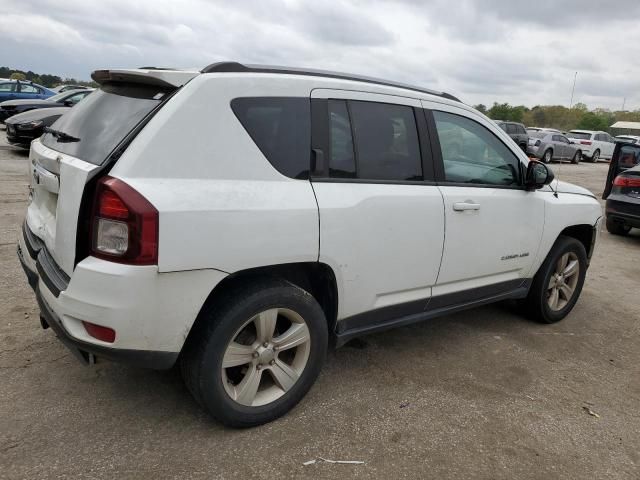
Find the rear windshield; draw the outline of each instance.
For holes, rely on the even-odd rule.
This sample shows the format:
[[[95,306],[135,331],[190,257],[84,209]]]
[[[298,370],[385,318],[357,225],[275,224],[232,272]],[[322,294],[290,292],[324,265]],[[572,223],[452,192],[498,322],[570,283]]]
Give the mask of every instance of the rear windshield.
[[[591,134],[589,133],[569,132],[566,137],[577,139],[588,140],[591,138]]]
[[[538,131],[534,131],[529,133],[530,136],[536,138],[543,138],[547,136],[548,134],[548,132]]]
[[[42,138],[42,143],[55,150],[81,159],[96,165],[101,165],[115,148],[139,122],[159,104],[169,91],[157,87],[137,85],[115,84],[117,85],[105,85],[87,97],[55,122],[51,128],[66,135],[55,135],[47,132]]]

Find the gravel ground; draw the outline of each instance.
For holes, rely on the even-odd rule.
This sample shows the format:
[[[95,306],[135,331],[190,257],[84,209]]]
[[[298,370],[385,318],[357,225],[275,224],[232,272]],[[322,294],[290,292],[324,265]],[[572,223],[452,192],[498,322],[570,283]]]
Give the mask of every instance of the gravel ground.
[[[15,242],[25,210],[27,193],[27,153],[6,145],[4,131],[0,131],[0,478],[134,478],[374,478],[617,478],[640,478],[640,345],[638,341],[640,312],[640,230],[625,239],[603,232],[581,298],[571,315],[558,325],[544,326],[526,321],[504,305],[489,306],[373,336],[331,353],[319,381],[298,407],[284,418],[263,427],[240,431],[229,430],[210,420],[188,395],[176,370],[157,373],[104,362],[90,368],[77,363],[50,331],[39,328],[37,304],[17,260]],[[560,178],[585,186],[600,196],[606,174],[606,163],[553,166]],[[365,461],[364,465],[315,464],[303,467],[303,463],[316,457]],[[600,417],[591,416],[585,406]]]

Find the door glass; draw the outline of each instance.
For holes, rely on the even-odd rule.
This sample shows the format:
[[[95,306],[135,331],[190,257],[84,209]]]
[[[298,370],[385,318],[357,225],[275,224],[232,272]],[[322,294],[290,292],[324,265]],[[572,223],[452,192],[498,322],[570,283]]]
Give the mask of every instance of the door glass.
[[[357,177],[362,179],[381,180],[423,180],[421,156],[416,123],[413,107],[392,104],[357,101],[350,101],[349,104],[354,133],[357,158]]]
[[[437,111],[433,111],[444,164],[445,179],[449,182],[478,184],[501,185],[514,185],[518,184],[519,161],[515,154],[492,133],[482,125],[468,118],[458,115]]]
[[[2,83],[4,84],[0,84],[0,92],[7,93],[11,92],[15,92],[15,88],[16,84],[14,83]]]
[[[330,129],[329,128],[330,142],[330,159],[329,164],[330,172],[330,176],[336,178],[356,178],[356,169],[351,126],[345,100],[329,100],[328,102]]]
[[[39,90],[35,87],[31,85],[25,84],[21,84],[20,87],[20,92],[23,93],[35,94],[39,93]]]
[[[640,150],[638,147],[630,146],[622,146],[620,150],[619,156],[618,167],[616,174],[627,169],[634,167],[640,163]]]
[[[510,134],[516,134],[518,133],[516,128],[515,125],[511,124],[507,124],[507,133]]]

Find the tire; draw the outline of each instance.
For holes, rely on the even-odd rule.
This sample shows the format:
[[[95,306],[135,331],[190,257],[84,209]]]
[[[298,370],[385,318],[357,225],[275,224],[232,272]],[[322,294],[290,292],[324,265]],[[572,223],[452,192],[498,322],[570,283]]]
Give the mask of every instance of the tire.
[[[575,154],[571,161],[571,163],[575,164],[579,164],[582,156],[582,153],[579,149]]]
[[[598,148],[597,150],[595,150],[590,160],[593,163],[597,163],[598,159],[599,161],[600,152]]]
[[[181,370],[186,385],[197,401],[213,418],[230,427],[246,428],[270,422],[287,413],[304,397],[319,375],[327,353],[328,337],[326,318],[319,304],[309,293],[284,280],[267,278],[248,283],[224,296],[224,303],[213,302],[201,311],[197,330],[190,335],[181,359]],[[303,331],[302,323],[306,326],[307,341],[296,346],[278,349],[277,345],[284,345],[295,324],[298,332]],[[257,324],[264,318],[264,322],[274,324],[275,330],[267,348],[263,348]],[[232,366],[222,368],[225,357]],[[298,376],[291,383],[291,372]],[[254,384],[257,392],[247,387]],[[229,349],[233,340],[236,346]]]
[[[519,145],[522,150],[526,153],[527,149],[527,145],[526,143],[522,143]]]
[[[616,222],[609,218],[606,218],[606,227],[608,232],[614,235],[619,235],[623,236],[628,234],[632,228],[619,222]]]
[[[551,149],[547,149],[544,153],[541,159],[543,163],[547,164],[551,162],[553,158],[553,152]]]
[[[583,286],[587,267],[587,258],[585,248],[581,242],[571,237],[560,236],[536,274],[525,302],[526,313],[533,319],[542,323],[555,323],[566,317],[573,308],[579,297]],[[578,268],[573,275],[564,277],[561,281],[554,277],[561,267],[564,258],[568,259],[566,266],[562,269],[565,273],[574,260]],[[562,287],[558,287],[555,285],[563,285],[571,290],[571,294],[567,295],[568,290]],[[555,302],[555,308],[550,307]]]

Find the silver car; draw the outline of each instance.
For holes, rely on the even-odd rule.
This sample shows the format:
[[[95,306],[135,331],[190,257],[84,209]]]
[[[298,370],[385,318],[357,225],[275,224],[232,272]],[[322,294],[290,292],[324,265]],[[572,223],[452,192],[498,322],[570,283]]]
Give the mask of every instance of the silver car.
[[[548,131],[539,131],[537,132],[530,132],[530,135],[527,150],[527,154],[540,160],[545,163],[549,163],[553,160],[569,160],[575,164],[579,163],[582,156],[582,151],[579,145],[573,143],[565,136],[559,133]]]

